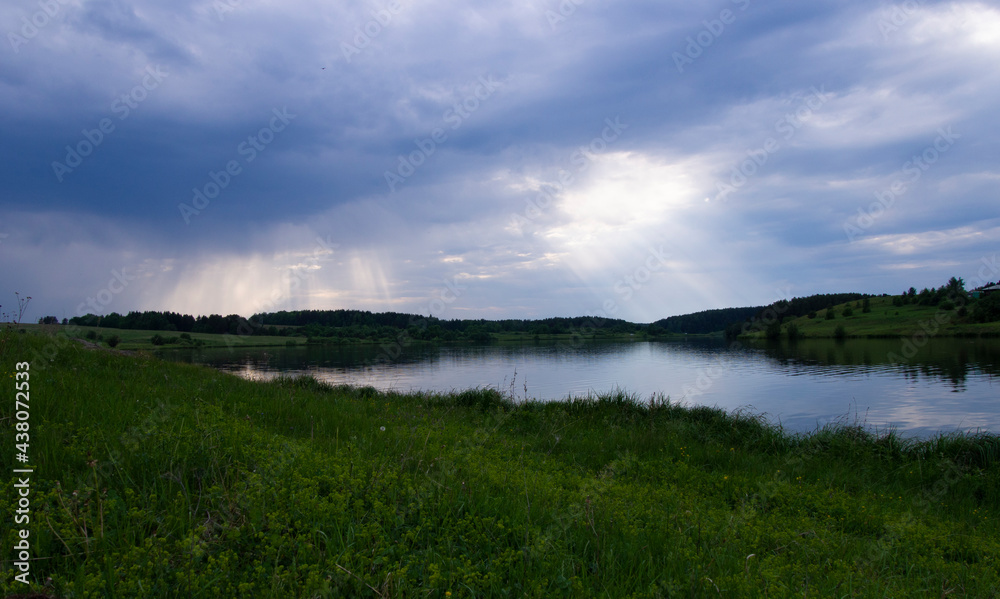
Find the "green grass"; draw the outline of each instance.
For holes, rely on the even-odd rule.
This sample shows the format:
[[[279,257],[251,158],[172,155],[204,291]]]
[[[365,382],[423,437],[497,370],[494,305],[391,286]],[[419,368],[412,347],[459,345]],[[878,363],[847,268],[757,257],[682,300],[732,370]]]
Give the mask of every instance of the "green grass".
[[[186,342],[178,337],[182,334],[174,331],[133,330],[98,327],[26,324],[17,326],[32,334],[63,334],[73,338],[86,338],[88,332],[101,339],[87,339],[108,348],[107,340],[114,335],[121,339],[115,349],[127,351],[192,347],[215,348],[233,348],[285,347],[289,344],[304,345],[308,342],[305,337],[287,336],[248,336],[201,333],[189,333],[192,342]],[[551,334],[537,335],[521,332],[493,334],[497,343],[568,342],[581,340],[580,335],[564,334]],[[631,335],[627,333],[602,333],[589,333],[581,338],[586,341],[629,341],[650,340],[649,336],[643,334]],[[339,345],[375,345],[394,342],[395,339],[319,339],[318,342]],[[154,345],[151,340],[157,335],[166,338],[174,338],[174,342],[163,345]],[[432,342],[409,339],[408,344],[432,343]],[[663,339],[683,338],[683,335],[663,335]],[[457,340],[452,344],[468,344],[466,340]],[[691,337],[706,337],[706,335],[692,335]]]
[[[870,313],[863,313],[858,301],[838,305],[834,307],[836,318],[829,320],[825,319],[826,310],[819,310],[815,318],[804,316],[792,319],[784,319],[782,331],[784,337],[790,322],[798,325],[800,337],[834,337],[837,325],[843,325],[849,337],[906,337],[928,330],[934,330],[933,336],[989,335],[1000,336],[1000,322],[972,324],[961,324],[956,310],[947,311],[935,306],[922,306],[911,304],[897,307],[892,305],[892,297],[872,297]],[[848,317],[843,316],[844,309],[848,304],[852,307],[853,315]],[[763,331],[748,336],[763,338]]]
[[[115,349],[127,351],[138,350],[151,350],[163,348],[190,347],[195,346],[178,338],[183,333],[172,331],[138,330],[68,325],[59,325],[21,324],[16,328],[23,329],[30,333],[51,335],[56,334],[64,334],[74,338],[85,338],[88,333],[92,332],[103,340],[90,340],[104,347],[108,347],[107,340],[114,335],[121,339]],[[300,337],[222,335],[206,333],[188,333],[192,340],[200,342],[200,347],[210,348],[229,347],[285,347],[289,341],[296,344],[305,344],[307,339]],[[151,340],[156,335],[167,338],[177,338],[174,343],[163,345],[154,345]]]
[[[329,387],[309,378],[254,383],[205,368],[66,345],[31,364],[31,425],[33,591],[57,597],[802,597],[997,597],[1000,592],[1000,440],[995,436],[950,436],[919,442],[891,434],[876,436],[847,422],[799,437],[764,424],[759,416],[680,406],[662,398],[644,401],[624,393],[544,404],[512,398],[489,388],[438,395],[381,393],[370,388]],[[0,379],[7,387],[0,446],[13,454],[14,364],[56,343],[46,337],[5,333],[0,341]],[[26,594],[29,589],[15,582],[10,550],[3,552],[1,592]],[[13,485],[5,483],[0,501],[6,511],[16,500]],[[2,544],[13,547],[16,531],[4,524]]]

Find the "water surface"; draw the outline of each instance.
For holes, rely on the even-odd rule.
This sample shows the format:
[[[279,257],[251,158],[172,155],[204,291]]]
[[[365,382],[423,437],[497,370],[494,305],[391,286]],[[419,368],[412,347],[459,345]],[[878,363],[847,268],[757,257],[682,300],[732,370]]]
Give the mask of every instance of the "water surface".
[[[307,374],[335,384],[370,385],[383,390],[412,391],[449,391],[492,386],[520,398],[555,400],[622,389],[646,399],[657,393],[683,403],[764,412],[771,421],[796,431],[808,431],[836,419],[882,429],[892,427],[911,436],[925,436],[940,431],[969,430],[1000,431],[1000,340],[934,339],[905,361],[900,340],[810,340],[754,345],[702,339],[689,341],[653,342],[597,342],[574,345],[541,343],[520,345],[456,346],[423,345],[406,348],[395,360],[385,361],[385,352],[377,346],[337,346],[264,349],[162,350],[162,358],[205,364],[249,378]]]

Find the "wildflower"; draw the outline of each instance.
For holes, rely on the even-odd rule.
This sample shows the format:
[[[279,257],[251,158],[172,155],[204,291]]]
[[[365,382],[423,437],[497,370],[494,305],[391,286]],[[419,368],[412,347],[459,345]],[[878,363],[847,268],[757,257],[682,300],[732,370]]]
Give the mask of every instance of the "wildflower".
[[[380,431],[384,432],[386,430],[385,427],[386,426],[381,426],[380,429]]]

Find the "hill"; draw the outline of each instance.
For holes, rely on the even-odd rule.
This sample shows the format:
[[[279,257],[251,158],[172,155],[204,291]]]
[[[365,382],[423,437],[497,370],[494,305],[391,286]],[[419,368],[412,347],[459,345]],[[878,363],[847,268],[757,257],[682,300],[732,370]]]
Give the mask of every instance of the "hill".
[[[1000,321],[977,322],[974,315],[977,303],[971,301],[964,311],[954,304],[922,305],[915,303],[899,304],[899,296],[868,298],[870,312],[864,312],[864,300],[840,303],[832,307],[802,316],[782,319],[779,329],[771,328],[771,336],[815,338],[858,337],[911,337],[956,336],[1000,336]],[[768,336],[767,328],[750,332],[749,337],[764,338]],[[828,310],[833,317],[827,317]]]

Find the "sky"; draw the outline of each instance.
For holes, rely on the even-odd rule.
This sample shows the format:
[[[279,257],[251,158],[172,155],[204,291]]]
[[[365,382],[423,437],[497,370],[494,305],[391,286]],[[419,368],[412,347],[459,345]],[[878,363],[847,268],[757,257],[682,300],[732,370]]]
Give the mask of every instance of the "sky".
[[[976,2],[925,2],[719,0],[714,2],[557,0],[491,2],[263,0],[17,0],[0,5],[0,311],[9,312],[19,295],[32,297],[25,320],[150,309],[198,314],[339,308],[414,313],[445,318],[536,318],[590,315],[644,322],[705,309],[757,305],[819,292],[892,293],[941,285],[953,275],[973,284],[997,280],[1000,233],[1000,5]]]

